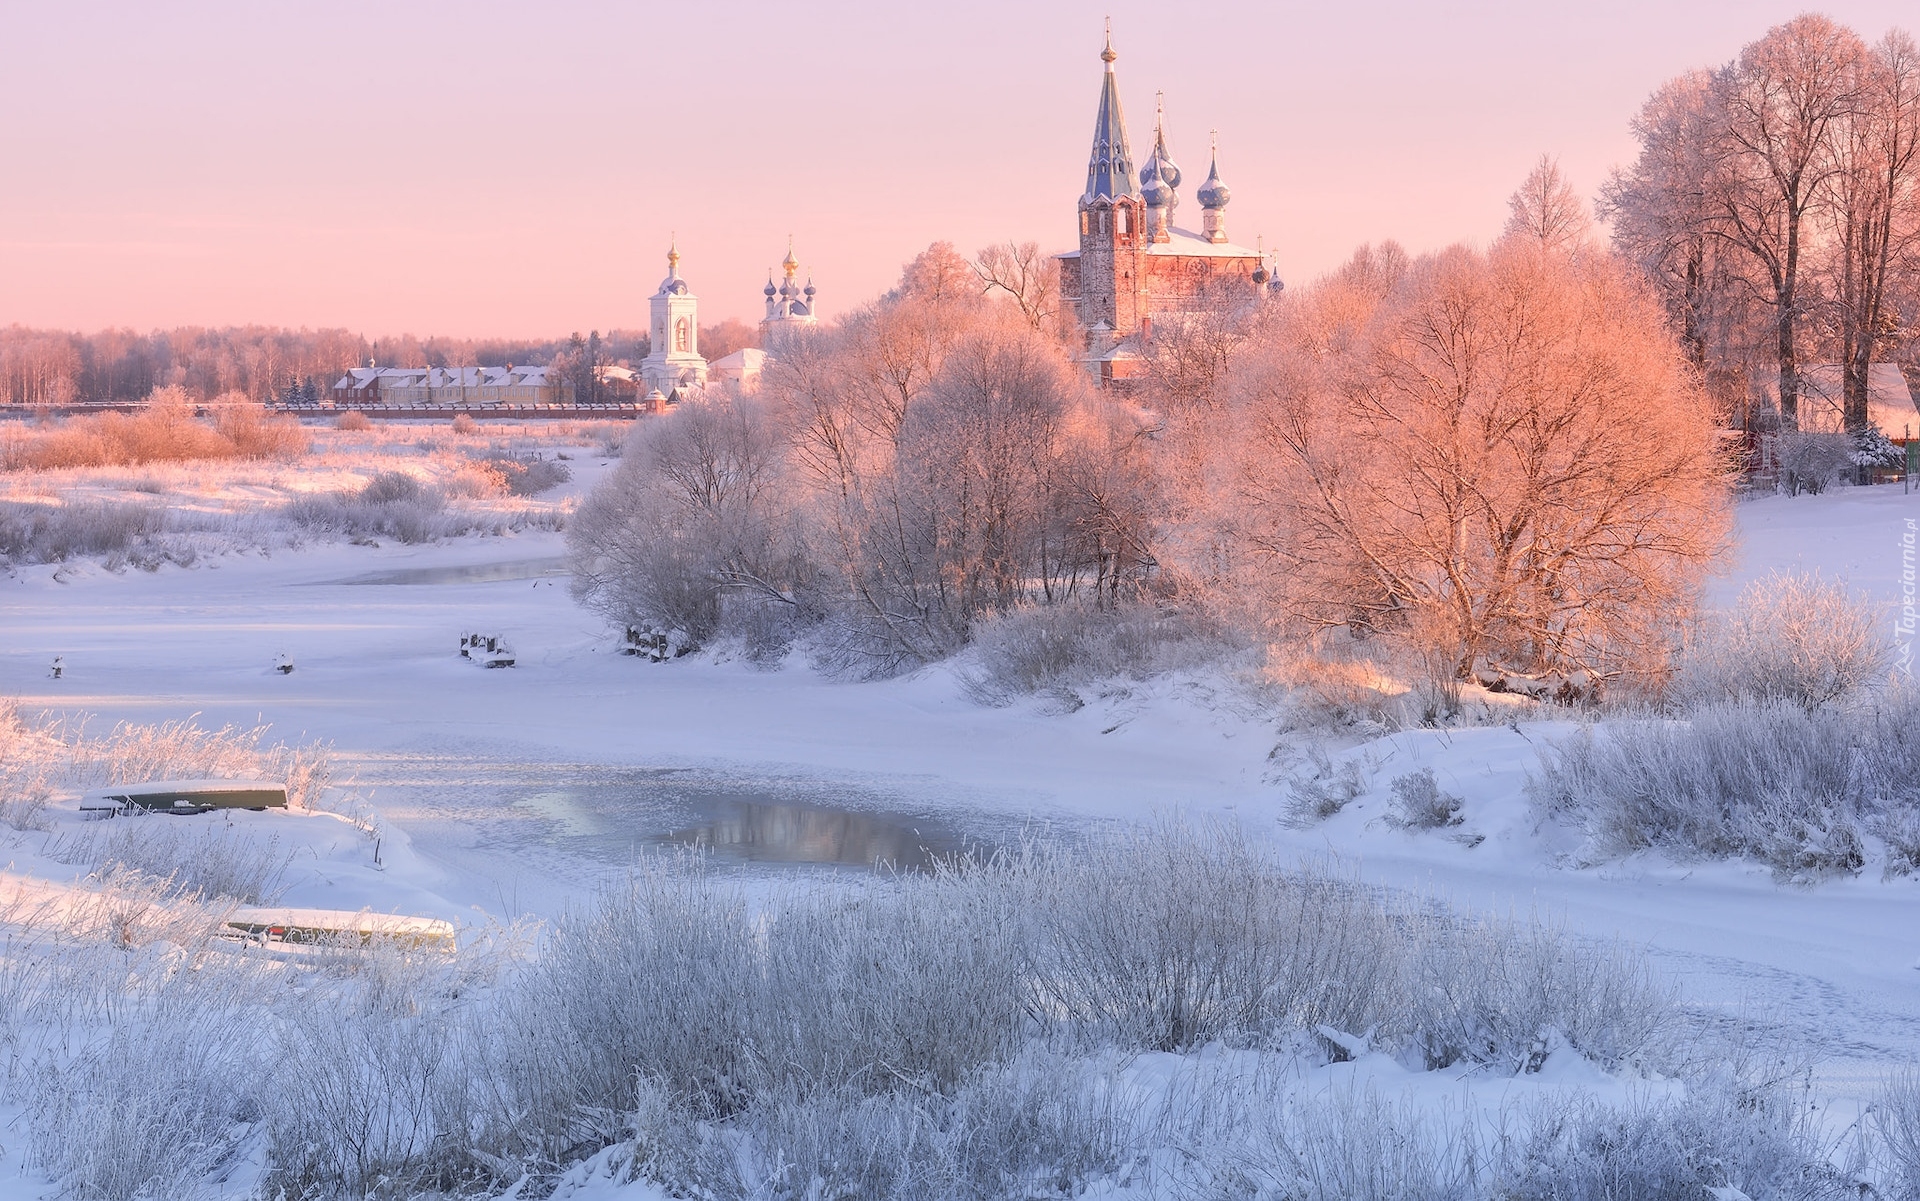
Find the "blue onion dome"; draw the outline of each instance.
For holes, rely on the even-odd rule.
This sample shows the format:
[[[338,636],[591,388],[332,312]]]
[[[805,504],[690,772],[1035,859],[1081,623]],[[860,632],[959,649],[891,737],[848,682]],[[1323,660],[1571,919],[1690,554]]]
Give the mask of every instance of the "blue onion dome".
[[[772,299],[778,292],[774,283],[770,271],[768,281],[764,289],[764,294],[768,299]]]
[[[1213,210],[1223,209],[1230,202],[1230,191],[1219,179],[1216,158],[1210,168],[1209,175],[1196,194],[1203,208]]]
[[[803,290],[803,294],[811,301],[812,297],[816,294],[816,289],[810,277],[807,284]]]
[[[1276,295],[1284,291],[1285,287],[1284,283],[1276,274],[1267,285],[1269,292]]]
[[[1146,165],[1141,172],[1142,198],[1148,207],[1166,207],[1172,198],[1172,188],[1163,178],[1160,161],[1157,153],[1149,157]]]
[[[1156,139],[1152,157],[1158,165],[1159,176],[1168,187],[1177,189],[1182,181],[1182,173],[1171,158],[1165,142],[1163,112],[1156,116]]]
[[[1266,283],[1271,276],[1263,263],[1253,271],[1251,277],[1252,282],[1256,285],[1262,285]]]

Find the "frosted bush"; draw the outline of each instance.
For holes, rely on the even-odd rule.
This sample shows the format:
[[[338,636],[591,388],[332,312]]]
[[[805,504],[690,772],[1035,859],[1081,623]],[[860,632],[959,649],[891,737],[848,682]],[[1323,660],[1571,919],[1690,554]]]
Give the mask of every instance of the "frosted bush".
[[[1436,829],[1460,824],[1462,799],[1441,789],[1431,767],[1395,777],[1391,785],[1391,810],[1388,820],[1395,825],[1410,829]]]
[[[1612,1065],[1631,1063],[1656,1052],[1673,1029],[1675,997],[1653,978],[1643,958],[1621,947],[1584,944],[1540,923],[1483,924],[1447,917],[1422,920],[1409,974],[1411,1041],[1428,1069],[1463,1061],[1495,1064],[1513,1073],[1538,1071],[1554,1051],[1570,1045],[1593,1060]]]
[[[1695,705],[1744,700],[1786,700],[1810,707],[1838,700],[1882,680],[1887,674],[1890,650],[1873,604],[1838,585],[1809,574],[1774,574],[1747,585],[1731,612],[1704,629],[1682,657],[1673,692],[1684,703]]]
[[[1233,652],[1222,633],[1195,617],[1139,604],[1104,610],[1076,602],[1051,605],[1027,604],[980,620],[972,627],[973,654],[960,671],[960,682],[970,697],[982,704],[1005,705],[1027,694],[1048,693],[1077,705],[1076,689],[1115,679],[1137,679],[1215,661]]]
[[[1884,1195],[1892,1197],[1920,1197],[1920,1070],[1910,1066],[1900,1071],[1884,1087],[1868,1115],[1874,1142],[1874,1155],[1883,1174]]]
[[[1781,485],[1791,497],[1803,492],[1817,496],[1839,480],[1844,472],[1853,465],[1854,444],[1847,434],[1789,431],[1775,435],[1769,442],[1779,471]]]
[[[556,487],[572,478],[572,471],[564,462],[537,457],[495,457],[484,461],[484,466],[501,479],[503,489],[512,496],[533,496]]]
[[[1885,847],[1888,871],[1911,870],[1920,836],[1915,816],[1920,809],[1920,697],[1905,690],[1884,693],[1863,711],[1808,710],[1790,702],[1741,702],[1703,707],[1685,721],[1633,720],[1581,732],[1546,749],[1529,794],[1544,814],[1566,821],[1586,833],[1600,855],[1620,855],[1651,846],[1716,857],[1750,857],[1769,864],[1784,876],[1808,878],[1862,869],[1873,837]]]
[[[237,1136],[255,1115],[256,1091],[263,1074],[260,1040],[243,1032],[261,1016],[254,1004],[262,983],[249,973],[212,969],[170,975],[148,998],[130,997],[108,1010],[109,1026],[68,1055],[56,1055],[38,1066],[27,1087],[27,1161],[59,1181],[64,1194],[89,1201],[127,1201],[150,1197],[200,1196],[208,1176],[235,1159]]]
[[[1297,772],[1288,781],[1287,823],[1297,828],[1304,828],[1338,813],[1368,789],[1367,774],[1358,760],[1349,758],[1335,768],[1326,752],[1316,745],[1307,751],[1312,773]]]
[[[904,1090],[875,1096],[868,1090],[836,1090],[797,1094],[755,1111],[742,1125],[746,1152],[734,1157],[721,1195],[744,1197],[829,1197],[881,1201],[959,1201],[987,1197],[1072,1197],[1116,1171],[1132,1156],[1137,1133],[1120,1110],[1116,1092],[1086,1063],[1035,1049],[1006,1065],[983,1069],[951,1093],[923,1095]]]
[[[369,1005],[364,997],[341,991],[309,997],[290,1017],[281,1036],[270,1088],[263,1090],[265,1127],[274,1153],[274,1182],[296,1195],[374,1195],[390,1182],[417,1180],[428,1168],[436,1131],[436,1102],[450,1058],[444,1015]]]
[[[1536,1107],[1523,1134],[1501,1149],[1490,1191],[1504,1201],[1613,1201],[1620,1198],[1809,1198],[1854,1196],[1843,1174],[1823,1158],[1818,1140],[1798,1108],[1782,1098],[1732,1094],[1725,1090],[1697,1089],[1684,1099],[1658,1100],[1641,1097],[1620,1108],[1581,1097]]]
[[[0,822],[16,830],[46,828],[44,812],[55,785],[57,763],[63,762],[62,744],[48,729],[45,719],[28,719],[19,712],[17,702],[0,697]]]
[[[1288,1201],[1463,1201],[1487,1195],[1482,1156],[1474,1130],[1451,1113],[1424,1114],[1410,1105],[1391,1105],[1370,1091],[1332,1090],[1313,1097],[1294,1096],[1266,1081],[1206,1080],[1211,1087],[1226,1090],[1227,1102],[1210,1106],[1205,1121],[1181,1120],[1159,1134],[1190,1150],[1172,1195],[1217,1198],[1284,1198]]]
[[[234,900],[248,904],[271,904],[280,898],[292,855],[271,838],[236,837],[232,831],[189,827],[167,816],[135,813],[116,819],[106,831],[60,840],[48,848],[48,856],[62,863],[85,865],[109,875],[130,870],[163,882],[181,894]]]
[[[161,509],[153,505],[82,502],[55,505],[19,502],[0,502],[0,561],[11,564],[57,563],[83,556],[125,555],[162,531],[165,519]]]
[[[530,527],[558,528],[560,515],[519,510],[499,515],[448,506],[445,494],[404,472],[390,471],[377,474],[358,492],[303,496],[288,503],[281,512],[295,525],[308,531],[346,538],[388,538],[408,545],[476,533],[498,533]]]
[[[31,827],[54,789],[79,791],[99,786],[171,779],[225,778],[266,780],[285,785],[290,806],[315,809],[334,782],[329,748],[320,744],[297,746],[267,742],[269,726],[204,728],[191,719],[150,724],[121,723],[102,736],[86,736],[84,714],[64,722],[49,716],[24,717],[12,703],[0,703],[0,819]]]
[[[1185,1049],[1229,1036],[1263,1042],[1278,1033],[1328,1025],[1354,1032],[1389,1024],[1401,986],[1402,951],[1384,910],[1350,882],[1314,873],[1284,873],[1235,832],[1168,826],[1104,839],[1074,853],[1042,848],[1008,866],[1024,928],[1020,950],[1039,1005],[1086,1039],[1157,1050]]]

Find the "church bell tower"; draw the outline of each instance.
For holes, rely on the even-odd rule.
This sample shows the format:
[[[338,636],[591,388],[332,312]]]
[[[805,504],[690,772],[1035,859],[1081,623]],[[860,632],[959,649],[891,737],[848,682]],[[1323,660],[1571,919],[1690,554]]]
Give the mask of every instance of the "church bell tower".
[[[671,399],[679,390],[703,388],[707,382],[708,363],[698,352],[697,300],[678,270],[680,258],[676,243],[668,252],[668,274],[650,300],[650,352],[641,363],[640,370],[646,387]]]
[[[1113,65],[1117,57],[1109,34],[1101,56],[1105,67],[1085,190],[1079,201],[1080,250],[1077,263],[1076,300],[1080,324],[1088,330],[1090,346],[1103,338],[1117,340],[1138,331],[1145,312],[1146,278],[1145,248],[1149,234],[1145,227],[1145,204],[1137,187]]]

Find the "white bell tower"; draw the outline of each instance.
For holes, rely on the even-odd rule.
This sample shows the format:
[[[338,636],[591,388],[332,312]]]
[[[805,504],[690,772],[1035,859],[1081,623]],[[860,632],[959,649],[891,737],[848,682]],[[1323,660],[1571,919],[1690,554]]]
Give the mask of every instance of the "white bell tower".
[[[679,391],[705,388],[709,364],[698,352],[697,299],[678,272],[679,257],[676,244],[670,246],[668,257],[669,273],[650,300],[650,329],[651,351],[641,364],[640,370],[647,389],[657,389],[671,399]]]

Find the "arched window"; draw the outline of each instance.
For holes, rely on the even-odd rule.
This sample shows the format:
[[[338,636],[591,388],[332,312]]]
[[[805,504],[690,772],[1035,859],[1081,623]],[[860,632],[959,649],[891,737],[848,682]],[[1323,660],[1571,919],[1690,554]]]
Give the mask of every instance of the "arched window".
[[[1090,215],[1084,211],[1080,214],[1081,235],[1087,235],[1092,233]]]
[[[690,348],[690,324],[688,318],[682,317],[676,321],[675,328],[674,348],[676,352],[687,352]]]
[[[1131,209],[1124,205],[1116,209],[1117,231],[1121,235],[1131,234]]]

